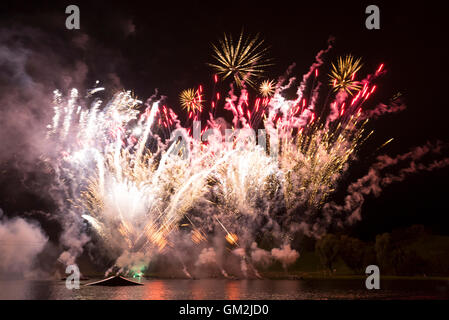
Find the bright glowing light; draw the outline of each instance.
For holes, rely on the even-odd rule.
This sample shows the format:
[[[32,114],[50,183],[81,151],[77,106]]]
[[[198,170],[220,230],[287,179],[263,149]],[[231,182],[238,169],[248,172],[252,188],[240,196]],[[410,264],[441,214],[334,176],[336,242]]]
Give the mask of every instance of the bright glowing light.
[[[274,94],[275,88],[275,84],[273,80],[264,80],[261,84],[259,90],[263,97],[270,97]]]

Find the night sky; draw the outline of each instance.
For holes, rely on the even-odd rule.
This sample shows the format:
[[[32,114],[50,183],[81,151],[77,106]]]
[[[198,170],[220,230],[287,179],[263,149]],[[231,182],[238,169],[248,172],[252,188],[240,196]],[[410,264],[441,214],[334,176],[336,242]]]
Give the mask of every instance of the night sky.
[[[0,5],[0,27],[5,33],[16,31],[29,36],[10,37],[0,45],[12,45],[8,42],[20,41],[33,52],[41,51],[45,65],[38,63],[25,69],[36,81],[42,83],[42,95],[51,95],[52,90],[62,85],[57,70],[76,70],[76,61],[82,61],[87,67],[83,83],[72,82],[87,88],[98,79],[104,84],[134,90],[135,94],[144,99],[152,95],[157,87],[159,95],[167,96],[166,104],[180,112],[177,99],[181,90],[203,84],[206,91],[212,82],[212,72],[205,62],[211,62],[211,42],[216,42],[224,32],[237,34],[243,29],[250,34],[260,33],[270,47],[270,54],[275,64],[266,71],[270,78],[281,76],[292,63],[297,63],[293,74],[299,78],[309,69],[317,52],[326,47],[328,36],[336,37],[334,48],[326,57],[325,64],[335,60],[338,56],[349,53],[362,57],[365,71],[375,70],[380,63],[385,63],[387,74],[383,77],[372,103],[387,102],[397,91],[402,93],[407,109],[400,113],[386,116],[369,124],[376,132],[362,149],[359,160],[345,177],[335,197],[336,202],[343,198],[346,185],[365,174],[370,164],[379,153],[373,150],[393,136],[394,141],[380,152],[392,155],[407,152],[410,148],[439,140],[449,142],[447,93],[448,89],[447,17],[449,6],[447,1],[426,2],[426,6],[409,1],[397,2],[393,5],[376,1],[333,2],[311,1],[187,1],[183,2],[123,1],[113,5],[108,1],[36,1],[30,2],[2,1]],[[449,206],[448,202],[449,172],[447,168],[428,173],[421,173],[409,178],[405,182],[387,187],[379,198],[368,197],[363,208],[363,220],[352,228],[350,232],[365,239],[372,239],[376,234],[412,224],[424,224],[436,233],[449,234]],[[51,211],[53,205],[29,188],[24,188],[22,175],[13,173],[13,160],[21,157],[20,150],[2,147],[0,206],[8,215],[16,215],[33,210]],[[0,56],[0,95],[6,95],[8,91],[23,84],[10,80],[14,72]],[[65,26],[65,7],[70,4],[78,4],[81,14],[81,30],[67,30]],[[365,26],[365,9],[371,3],[380,7],[381,30],[367,30]],[[10,144],[15,126],[10,125],[8,134],[1,130],[2,145]],[[9,120],[1,110],[2,124]],[[27,175],[28,182],[39,177]],[[42,110],[46,105],[32,110]]]

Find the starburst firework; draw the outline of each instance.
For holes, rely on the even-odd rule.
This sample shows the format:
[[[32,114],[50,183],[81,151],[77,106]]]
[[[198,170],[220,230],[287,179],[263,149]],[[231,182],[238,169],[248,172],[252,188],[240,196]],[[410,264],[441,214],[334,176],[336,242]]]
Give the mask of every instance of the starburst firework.
[[[348,56],[338,58],[337,66],[334,64],[332,64],[332,69],[330,75],[330,82],[336,92],[338,90],[342,90],[352,95],[353,91],[358,91],[361,87],[358,81],[354,80],[356,72],[361,68],[361,58],[356,59],[351,55],[346,55]]]
[[[232,76],[236,84],[241,87],[246,83],[254,88],[255,84],[253,78],[259,78],[263,73],[265,67],[269,66],[269,61],[266,57],[267,49],[264,45],[264,40],[259,38],[258,34],[254,38],[246,37],[245,39],[242,31],[236,44],[230,35],[224,34],[224,38],[219,41],[219,45],[212,45],[214,53],[213,58],[215,59],[215,63],[209,63],[210,66],[220,75],[225,79]]]
[[[180,101],[182,107],[188,111],[186,112],[195,112],[202,109],[202,96],[199,90],[191,89],[186,89],[181,92],[179,97]]]
[[[259,91],[263,97],[270,97],[274,94],[275,88],[275,82],[272,80],[264,80],[261,84],[259,88]]]

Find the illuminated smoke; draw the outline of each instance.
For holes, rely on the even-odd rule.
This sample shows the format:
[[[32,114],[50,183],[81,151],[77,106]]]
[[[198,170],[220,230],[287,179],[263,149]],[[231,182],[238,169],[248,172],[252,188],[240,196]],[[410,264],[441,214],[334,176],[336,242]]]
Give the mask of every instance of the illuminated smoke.
[[[291,249],[290,244],[285,244],[287,245],[284,245],[280,248],[275,248],[271,250],[271,253],[274,259],[278,260],[282,264],[284,268],[287,268],[287,266],[295,262],[299,257],[299,253],[295,250]]]
[[[395,157],[391,157],[387,155],[381,155],[377,157],[377,161],[370,167],[367,174],[348,186],[348,194],[345,198],[343,205],[338,205],[332,202],[325,205],[323,211],[330,216],[334,215],[338,212],[345,212],[350,213],[347,222],[351,224],[362,219],[362,207],[365,201],[365,197],[372,194],[374,197],[379,197],[384,188],[393,183],[403,181],[409,176],[418,172],[427,172],[442,168],[449,166],[449,158],[434,161],[430,163],[418,163],[423,157],[429,154],[439,154],[446,145],[439,142],[435,144],[428,143],[422,146],[415,147],[410,151]],[[388,172],[382,173],[386,169],[396,165],[402,165],[402,168],[392,173]]]
[[[26,277],[31,276],[38,254],[42,252],[48,240],[47,236],[43,232],[38,224],[26,220],[21,218],[15,218],[9,219],[3,215],[1,208],[0,211],[0,274],[6,273],[9,275],[13,274]]]

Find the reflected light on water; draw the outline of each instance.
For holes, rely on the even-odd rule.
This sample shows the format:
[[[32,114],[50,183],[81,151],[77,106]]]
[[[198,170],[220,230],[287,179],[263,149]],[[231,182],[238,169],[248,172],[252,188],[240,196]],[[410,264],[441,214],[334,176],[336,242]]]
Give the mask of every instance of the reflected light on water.
[[[202,300],[206,299],[204,290],[203,286],[199,285],[197,281],[196,283],[193,283],[192,292],[192,299],[197,300]]]
[[[145,285],[146,290],[145,291],[145,295],[143,298],[147,300],[163,300],[167,299],[167,289],[165,285],[164,281],[155,280]]]
[[[130,287],[113,287],[113,290],[110,290],[112,294],[112,299],[120,300],[123,299],[127,299],[127,298],[129,295],[128,288]],[[109,289],[111,289],[110,287]]]
[[[65,285],[65,281],[37,280],[7,280],[0,281],[0,299],[78,299],[87,300],[98,299],[102,300],[121,299],[137,300],[142,299],[154,300],[179,299],[185,300],[220,299],[238,300],[255,299],[259,300],[270,299],[385,299],[449,299],[449,281],[415,280],[384,280],[382,284],[382,290],[367,290],[363,279],[330,279],[322,280],[318,279],[298,280],[235,280],[213,279],[189,280],[163,279],[142,280],[143,286],[108,287],[100,286],[86,286],[83,282],[79,290],[68,290]]]
[[[241,295],[242,283],[238,283],[237,281],[230,281],[226,283],[225,291],[226,289],[226,299],[233,300],[237,300],[239,299]]]

